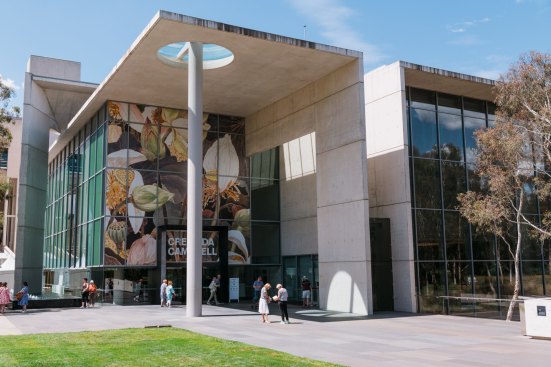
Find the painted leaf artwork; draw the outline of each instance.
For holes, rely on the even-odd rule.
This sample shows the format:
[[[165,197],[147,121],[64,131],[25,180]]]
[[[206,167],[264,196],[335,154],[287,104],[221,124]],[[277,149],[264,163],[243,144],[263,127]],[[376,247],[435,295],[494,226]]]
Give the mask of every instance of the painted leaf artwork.
[[[108,102],[109,119],[106,136],[107,144],[105,203],[107,214],[104,239],[105,243],[104,260],[105,265],[155,265],[157,226],[171,224],[185,224],[187,207],[188,112],[183,110],[118,102]],[[231,231],[229,262],[235,264],[250,264],[250,231],[248,161],[245,155],[244,119],[212,114],[203,114],[203,213],[204,223],[210,225],[227,225]]]

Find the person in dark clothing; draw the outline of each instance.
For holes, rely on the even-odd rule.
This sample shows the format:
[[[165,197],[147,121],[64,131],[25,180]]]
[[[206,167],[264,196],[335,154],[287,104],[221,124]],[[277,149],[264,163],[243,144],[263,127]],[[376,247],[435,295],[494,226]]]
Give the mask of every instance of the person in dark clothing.
[[[311,284],[307,277],[303,275],[302,284],[301,282],[302,288],[302,295],[303,303],[302,308],[306,308],[310,307],[311,291]]]
[[[280,322],[283,324],[289,324],[289,319],[287,305],[288,297],[288,293],[286,289],[280,284],[277,284],[276,289],[277,287],[278,292],[277,296],[274,297],[274,300],[278,302],[281,314],[282,321]]]

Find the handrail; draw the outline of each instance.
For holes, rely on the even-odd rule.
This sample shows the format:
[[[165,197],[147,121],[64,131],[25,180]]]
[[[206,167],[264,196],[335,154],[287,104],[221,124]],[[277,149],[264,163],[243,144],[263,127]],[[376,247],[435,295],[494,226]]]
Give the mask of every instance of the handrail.
[[[466,300],[479,300],[492,301],[509,302],[513,302],[513,300],[511,299],[488,298],[480,297],[470,297],[450,296],[437,296],[437,298],[451,299]],[[520,299],[515,300],[515,302],[524,302],[524,299],[518,298]]]

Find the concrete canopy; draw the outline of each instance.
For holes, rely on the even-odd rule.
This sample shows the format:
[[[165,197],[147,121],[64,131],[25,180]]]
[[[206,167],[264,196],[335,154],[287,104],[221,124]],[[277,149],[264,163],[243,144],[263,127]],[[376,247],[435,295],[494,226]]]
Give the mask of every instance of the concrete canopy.
[[[232,63],[222,68],[204,71],[204,111],[245,117],[311,83],[352,61],[361,58],[361,53],[344,49],[252,30],[164,11],[159,11],[115,67],[69,123],[69,127],[50,149],[50,159],[58,153],[61,149],[98,109],[106,100],[113,100],[178,108],[187,108],[187,70],[168,66],[158,59],[157,52],[161,47],[175,42],[194,41],[218,44],[231,50],[236,58]]]
[[[404,69],[405,79],[405,84],[408,86],[445,93],[457,95],[489,101],[494,101],[495,97],[494,89],[495,81],[488,79],[435,68],[401,61],[400,64]]]
[[[50,126],[57,131],[61,132],[65,130],[69,122],[84,103],[90,96],[97,87],[97,84],[66,80],[60,80],[56,78],[51,78],[40,76],[33,76],[33,81],[43,89],[52,113],[54,115],[56,126]]]

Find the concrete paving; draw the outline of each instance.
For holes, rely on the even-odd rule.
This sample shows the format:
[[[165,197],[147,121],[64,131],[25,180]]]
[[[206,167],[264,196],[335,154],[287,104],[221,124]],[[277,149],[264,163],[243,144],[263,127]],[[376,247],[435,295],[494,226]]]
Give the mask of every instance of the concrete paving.
[[[271,324],[262,324],[259,315],[244,304],[223,306],[203,306],[203,317],[190,319],[185,317],[185,306],[179,306],[168,309],[157,306],[120,306],[106,305],[91,309],[59,309],[29,310],[25,315],[15,310],[0,318],[0,335],[69,332],[131,328],[142,328],[147,326],[168,325],[204,334],[283,351],[296,355],[351,366],[500,366],[514,366],[547,367],[551,365],[551,341],[532,339],[520,335],[520,326],[518,322],[507,323],[499,320],[479,319],[452,316],[387,313],[369,317],[356,317],[350,314],[327,312],[290,306],[291,325],[280,324],[276,305],[272,305]]]

